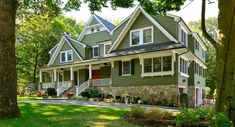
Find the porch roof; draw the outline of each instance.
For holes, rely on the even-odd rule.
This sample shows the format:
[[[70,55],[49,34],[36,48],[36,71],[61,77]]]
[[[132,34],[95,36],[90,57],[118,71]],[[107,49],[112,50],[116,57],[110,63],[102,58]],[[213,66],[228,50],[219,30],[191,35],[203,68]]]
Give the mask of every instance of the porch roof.
[[[179,43],[176,43],[172,41],[168,42],[162,43],[154,43],[142,45],[130,47],[131,48],[127,48],[116,50],[114,51],[109,54],[106,55],[106,57],[110,57],[119,56],[129,55],[143,53],[159,51],[174,49],[182,48],[186,48],[183,44]]]

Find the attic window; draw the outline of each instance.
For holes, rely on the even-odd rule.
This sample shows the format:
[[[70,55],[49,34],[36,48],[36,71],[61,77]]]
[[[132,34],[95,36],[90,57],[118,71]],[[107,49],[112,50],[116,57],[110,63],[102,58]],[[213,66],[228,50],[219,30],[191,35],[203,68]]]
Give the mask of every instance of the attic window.
[[[92,34],[94,32],[94,28],[92,28],[91,31]]]
[[[140,45],[144,44],[153,43],[153,27],[146,27],[148,28],[143,28],[135,30],[130,31],[130,46]]]
[[[60,52],[60,63],[69,62],[73,61],[73,54],[72,50],[67,50],[69,51],[64,51]]]

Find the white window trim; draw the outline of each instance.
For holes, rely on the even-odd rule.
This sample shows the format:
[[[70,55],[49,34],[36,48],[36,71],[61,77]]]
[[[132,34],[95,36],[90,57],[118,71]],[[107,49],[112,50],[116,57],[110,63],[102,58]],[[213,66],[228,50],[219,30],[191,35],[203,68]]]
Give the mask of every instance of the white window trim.
[[[129,61],[122,61],[122,76],[131,76],[131,61],[127,60]],[[130,74],[123,74],[124,70],[124,68],[123,64],[124,66],[123,62],[130,62]]]
[[[142,67],[142,72],[141,77],[150,77],[153,76],[151,77],[156,76],[161,76],[170,75],[174,75],[174,56],[172,55],[164,55],[162,56],[150,57],[146,57],[141,60],[143,60]],[[153,72],[153,71],[152,69],[152,72],[144,73],[144,59],[153,58],[151,59],[156,58],[157,57],[161,57],[161,72]],[[168,57],[166,56],[171,56],[171,62],[172,68],[171,66],[171,71],[163,71],[163,57]],[[152,59],[152,64],[153,64],[153,60]],[[151,68],[153,69],[153,67]]]
[[[98,58],[100,53],[99,52],[99,45],[95,45],[97,46],[93,46],[92,49],[92,58]],[[94,56],[94,48],[98,48],[98,56]]]
[[[153,26],[149,26],[151,27],[139,28],[141,29],[130,30],[130,47],[135,46],[148,44],[153,43],[154,35],[154,33],[153,35],[154,31]],[[151,38],[151,42],[146,43],[142,42],[144,41],[143,31],[147,29],[151,29],[151,36],[152,34]],[[137,32],[138,30],[139,34],[139,43],[140,44],[132,45],[132,34],[133,32]]]
[[[178,30],[179,36],[178,34],[179,38],[178,41],[179,39],[180,43],[184,44],[183,43],[181,39],[181,30],[183,30],[186,34],[186,45],[184,46],[188,46],[188,37],[189,33],[186,31],[188,30],[186,30],[180,25],[179,24],[180,28],[179,26],[179,32]]]
[[[71,50],[66,50],[68,51],[64,51],[60,52],[60,63],[64,63],[73,61],[73,51]],[[67,55],[70,51],[71,53],[71,60],[68,60],[68,56]],[[62,53],[65,53],[65,61],[62,61]]]
[[[106,43],[105,45],[104,43],[104,54],[105,56],[108,52],[106,54],[106,46],[111,45],[110,43]]]

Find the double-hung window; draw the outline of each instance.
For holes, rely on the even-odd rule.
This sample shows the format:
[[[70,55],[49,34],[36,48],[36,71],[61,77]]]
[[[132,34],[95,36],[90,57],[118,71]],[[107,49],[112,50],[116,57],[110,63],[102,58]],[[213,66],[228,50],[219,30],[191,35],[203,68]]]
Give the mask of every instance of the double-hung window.
[[[62,63],[67,62],[71,62],[73,59],[73,54],[72,50],[67,50],[69,51],[62,51],[60,54],[60,62]]]
[[[127,75],[131,75],[131,61],[122,61],[122,74],[123,76]]]
[[[180,71],[181,73],[188,74],[188,66],[187,68],[188,64],[187,66],[187,61],[181,58],[180,59]]]
[[[99,57],[99,46],[93,46],[92,50],[92,54],[93,58],[95,58]]]
[[[143,72],[144,73],[151,73],[166,72],[172,71],[172,56],[165,56],[163,57],[157,57],[144,59]]]
[[[195,49],[199,51],[199,43],[196,39],[195,42]]]
[[[187,42],[188,37],[186,36],[188,36],[184,29],[181,28],[180,30],[180,34],[179,39],[180,37],[180,42],[186,46],[187,46],[187,44],[188,40]]]
[[[138,29],[136,30],[132,30],[130,33],[130,45],[133,46],[144,44],[151,43],[153,43],[153,27],[148,27],[146,28]]]

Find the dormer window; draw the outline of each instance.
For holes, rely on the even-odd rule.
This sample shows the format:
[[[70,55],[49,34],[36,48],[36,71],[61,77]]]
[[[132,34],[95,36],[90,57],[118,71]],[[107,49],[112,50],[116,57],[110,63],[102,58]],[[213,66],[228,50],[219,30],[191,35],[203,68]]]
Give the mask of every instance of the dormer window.
[[[73,54],[72,50],[67,50],[69,51],[64,51],[60,52],[60,63],[69,62],[73,61]]]
[[[92,50],[93,58],[95,58],[99,57],[99,46],[93,46]]]
[[[135,30],[131,30],[130,33],[130,45],[133,46],[145,44],[149,43],[153,43],[153,27],[146,27],[148,28],[143,28]]]
[[[180,40],[182,44],[183,43],[185,46],[187,43],[187,36],[186,32],[182,29],[181,30],[181,35],[180,33],[181,37],[180,39],[182,40]]]

